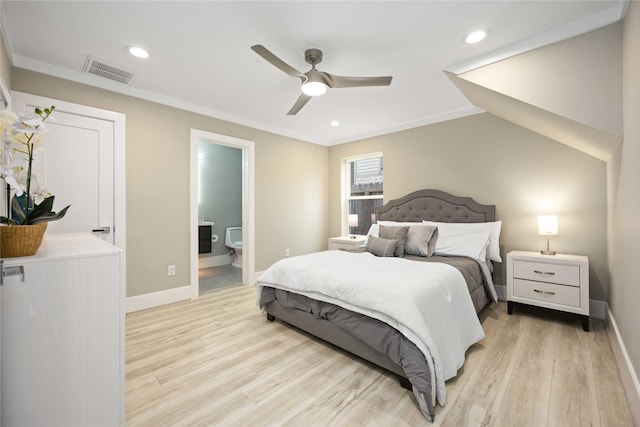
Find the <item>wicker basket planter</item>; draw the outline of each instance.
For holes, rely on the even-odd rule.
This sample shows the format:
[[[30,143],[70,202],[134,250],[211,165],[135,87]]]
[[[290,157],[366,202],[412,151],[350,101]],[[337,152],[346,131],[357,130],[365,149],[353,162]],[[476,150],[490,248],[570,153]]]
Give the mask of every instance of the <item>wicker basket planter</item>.
[[[5,258],[27,256],[34,255],[40,246],[47,227],[48,222],[43,222],[33,225],[13,225],[0,227],[0,257]]]

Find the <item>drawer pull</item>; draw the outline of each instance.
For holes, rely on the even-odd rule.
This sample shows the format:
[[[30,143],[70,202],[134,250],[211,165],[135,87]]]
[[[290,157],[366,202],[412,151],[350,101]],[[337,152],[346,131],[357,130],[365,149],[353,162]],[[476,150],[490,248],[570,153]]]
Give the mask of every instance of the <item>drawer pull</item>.
[[[536,289],[534,289],[534,292],[541,294],[548,295],[555,295],[555,292],[549,291],[544,291]]]
[[[534,270],[534,273],[545,275],[551,276],[555,275],[555,272],[547,272],[538,270]]]

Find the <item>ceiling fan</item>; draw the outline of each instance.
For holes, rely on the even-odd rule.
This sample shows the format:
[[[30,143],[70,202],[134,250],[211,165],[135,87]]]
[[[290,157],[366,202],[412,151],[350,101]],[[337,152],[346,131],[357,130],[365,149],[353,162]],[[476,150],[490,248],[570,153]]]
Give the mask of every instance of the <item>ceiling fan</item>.
[[[322,61],[322,51],[314,48],[305,51],[305,61],[312,66],[311,70],[305,73],[300,72],[283,61],[263,46],[261,45],[255,45],[250,48],[263,58],[287,74],[293,77],[300,78],[302,82],[302,93],[287,114],[294,115],[314,96],[318,96],[324,94],[327,88],[340,88],[374,86],[387,86],[391,84],[392,76],[378,77],[361,77],[339,76],[333,75],[316,69],[316,65]]]

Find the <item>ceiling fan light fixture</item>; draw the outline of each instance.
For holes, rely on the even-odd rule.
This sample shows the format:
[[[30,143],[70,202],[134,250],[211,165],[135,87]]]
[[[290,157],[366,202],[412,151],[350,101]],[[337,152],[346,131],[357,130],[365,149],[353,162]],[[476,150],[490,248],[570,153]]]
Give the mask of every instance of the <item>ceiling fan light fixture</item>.
[[[324,94],[327,90],[327,85],[322,82],[317,82],[307,81],[302,86],[302,92],[309,96],[319,96]]]
[[[319,72],[314,68],[304,75],[306,75],[307,79],[302,85],[302,92],[309,96],[319,96],[324,94],[327,90],[327,86]]]

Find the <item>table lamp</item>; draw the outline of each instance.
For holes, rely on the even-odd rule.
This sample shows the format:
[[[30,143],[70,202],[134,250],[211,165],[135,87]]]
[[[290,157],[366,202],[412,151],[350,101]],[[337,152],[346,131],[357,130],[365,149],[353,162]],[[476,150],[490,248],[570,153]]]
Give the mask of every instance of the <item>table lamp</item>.
[[[558,234],[557,215],[540,215],[537,217],[538,221],[538,234],[542,235],[547,236],[547,243],[546,250],[540,250],[541,254],[550,255],[554,255],[557,253],[554,251],[550,251],[549,244],[549,236],[556,235]]]
[[[348,214],[348,225],[351,232],[351,228],[355,228],[358,227],[358,214]],[[349,236],[353,239],[355,239],[357,237],[353,234],[352,234]]]

